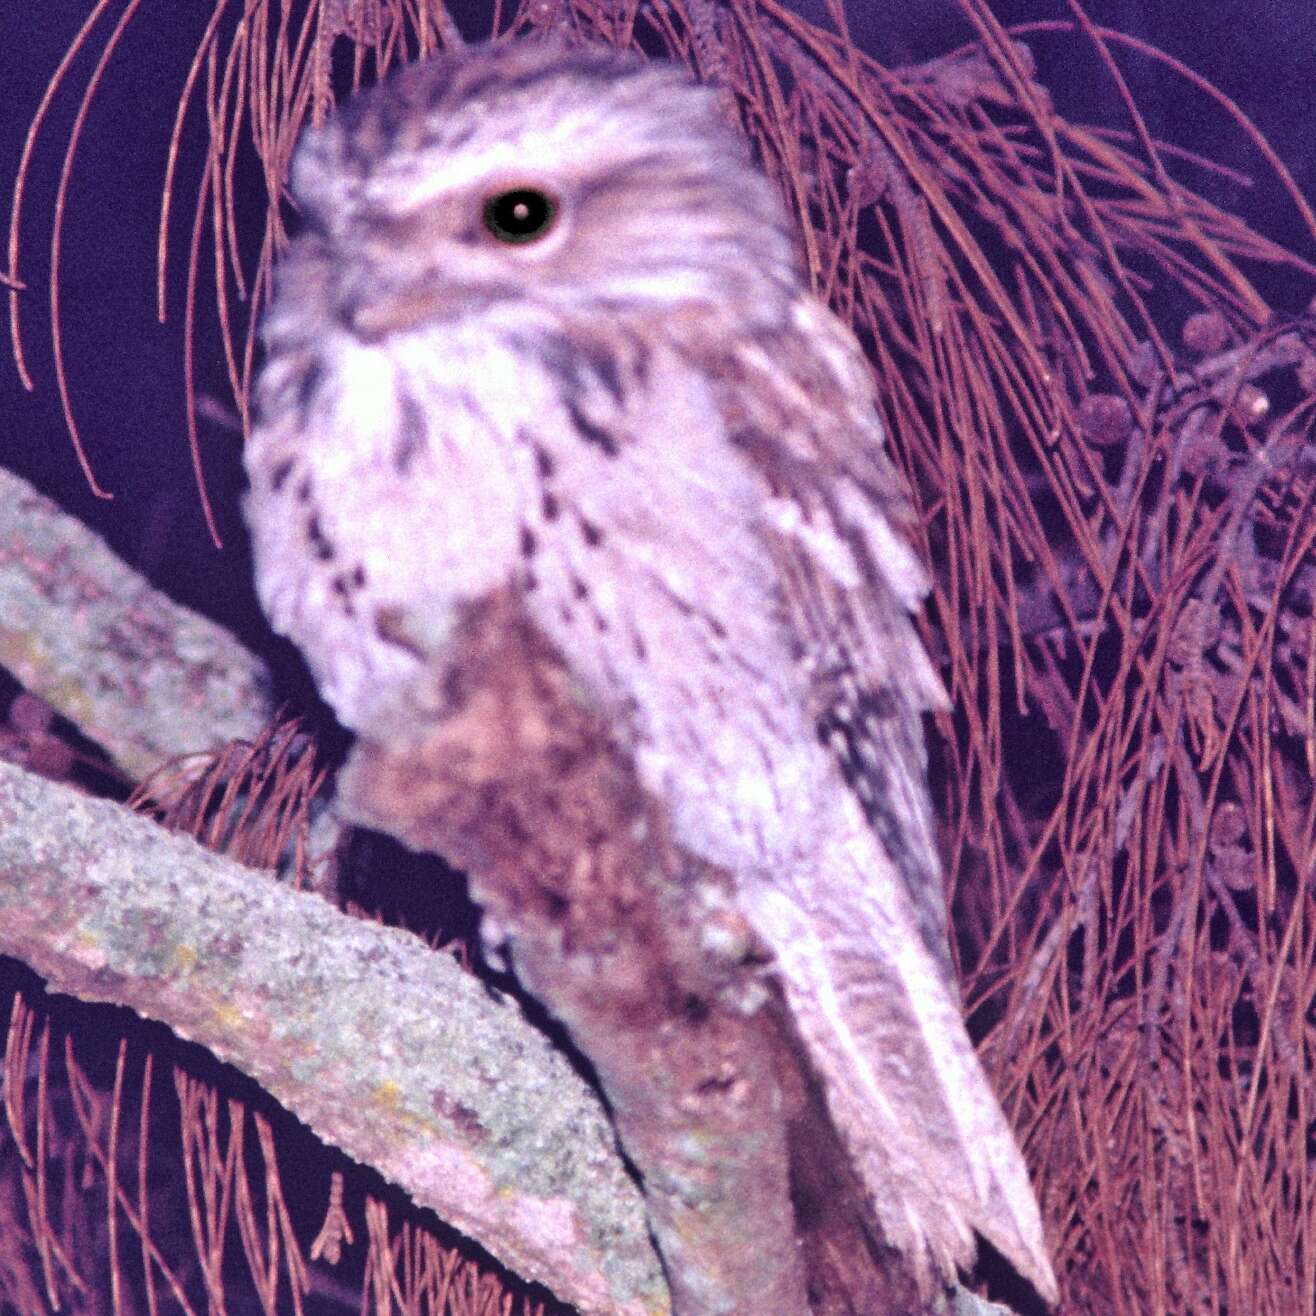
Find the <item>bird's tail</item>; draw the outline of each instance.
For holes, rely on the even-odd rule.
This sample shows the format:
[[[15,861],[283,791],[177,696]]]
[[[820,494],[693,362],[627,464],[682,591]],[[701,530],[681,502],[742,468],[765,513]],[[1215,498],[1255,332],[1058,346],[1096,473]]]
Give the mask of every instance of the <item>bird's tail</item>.
[[[974,1259],[974,1231],[988,1239],[1047,1300],[1057,1301],[1057,1286],[1043,1238],[1039,1210],[1020,1151],[966,1033],[956,991],[919,934],[911,902],[883,856],[886,880],[874,872],[866,844],[865,874],[851,883],[817,882],[783,888],[780,879],[753,896],[757,928],[775,950],[787,1004],[826,1095],[830,1114],[862,1177],[887,1242],[909,1256],[924,1287],[936,1271],[947,1278]],[[856,845],[847,845],[839,864],[854,865]]]

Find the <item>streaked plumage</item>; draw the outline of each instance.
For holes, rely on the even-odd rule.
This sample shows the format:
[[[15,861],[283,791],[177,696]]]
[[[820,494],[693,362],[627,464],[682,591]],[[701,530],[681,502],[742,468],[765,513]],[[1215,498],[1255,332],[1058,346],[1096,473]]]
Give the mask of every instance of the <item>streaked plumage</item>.
[[[402,714],[407,682],[438,652],[461,605],[511,584],[633,753],[645,786],[664,802],[686,847],[736,874],[749,919],[776,954],[786,995],[891,1243],[946,1270],[969,1257],[976,1228],[1045,1290],[1053,1285],[1023,1164],[966,1036],[953,987],[926,785],[920,715],[944,697],[909,619],[926,585],[899,528],[905,505],[874,414],[868,370],[850,333],[803,287],[783,206],[715,112],[713,97],[668,66],[634,64],[612,52],[514,44],[417,65],[351,104],[300,146],[292,184],[308,225],[284,261],[264,332],[267,355],[248,460],[258,589],[274,626],[300,644],[325,695],[348,727],[365,729]],[[509,245],[490,234],[491,196],[517,221],[519,188],[557,203],[543,238]]]

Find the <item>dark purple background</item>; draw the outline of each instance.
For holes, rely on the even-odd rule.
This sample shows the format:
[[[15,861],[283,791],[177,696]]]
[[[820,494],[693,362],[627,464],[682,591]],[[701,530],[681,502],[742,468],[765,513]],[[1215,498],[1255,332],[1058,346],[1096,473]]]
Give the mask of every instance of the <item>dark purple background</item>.
[[[281,695],[307,699],[296,660],[267,633],[249,584],[240,516],[239,436],[224,425],[203,422],[202,437],[211,493],[227,544],[221,553],[209,544],[192,480],[184,434],[181,353],[182,271],[188,233],[176,224],[169,324],[155,323],[155,239],[164,157],[176,98],[211,5],[204,0],[145,0],[122,42],[87,122],[67,211],[62,289],[65,347],[73,404],[99,479],[116,495],[111,503],[94,499],[81,476],[60,415],[48,338],[47,287],[49,228],[62,152],[74,109],[96,55],[84,53],[56,103],[36,151],[25,212],[26,344],[38,390],[30,396],[21,389],[4,345],[0,368],[0,458],[104,534],[118,552],[174,596],[218,618],[276,661]],[[1161,0],[1094,0],[1088,7],[1096,20],[1138,34],[1164,47],[1215,81],[1260,123],[1309,195],[1316,193],[1316,17],[1314,0],[1206,0],[1169,4]],[[91,5],[90,0],[0,0],[0,178],[8,195],[24,132],[47,78]],[[1259,176],[1264,167],[1242,137],[1208,101],[1144,61],[1130,60],[1124,68],[1154,132]],[[849,0],[853,34],[887,63],[940,54],[969,35],[951,0],[896,6]],[[1033,38],[1029,40],[1062,109],[1073,116],[1121,122],[1113,91],[1094,58],[1078,38]],[[1261,228],[1316,260],[1316,251],[1278,190],[1269,184],[1248,200],[1226,187],[1216,199],[1243,207]],[[227,395],[210,316],[202,307],[197,386],[220,401]],[[187,222],[201,148],[201,115],[194,107],[185,137],[178,212]],[[1065,17],[1064,0],[999,0],[1001,17],[1019,21]],[[800,0],[800,10],[821,20],[822,0]],[[1268,289],[1282,303],[1285,289]]]

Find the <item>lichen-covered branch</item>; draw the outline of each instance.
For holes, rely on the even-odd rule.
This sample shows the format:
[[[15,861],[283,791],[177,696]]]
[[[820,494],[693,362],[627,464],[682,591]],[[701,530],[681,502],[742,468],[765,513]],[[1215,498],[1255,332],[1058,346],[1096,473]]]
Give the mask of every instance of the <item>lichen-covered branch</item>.
[[[192,1039],[251,1076],[325,1140],[374,1168],[526,1278],[543,1283],[584,1311],[651,1316],[667,1310],[667,1295],[646,1231],[640,1195],[621,1166],[606,1118],[586,1085],[510,1003],[500,1003],[450,958],[409,934],[343,915],[316,896],[296,892],[110,804],[0,762],[0,951],[31,964],[57,992],[126,1005]]]
[[[270,716],[261,663],[222,627],[167,598],[116,557],[100,538],[12,473],[0,468],[0,661],[30,692],[39,695],[107,751],[116,764],[135,780],[181,752],[216,749],[233,739],[256,737]]]

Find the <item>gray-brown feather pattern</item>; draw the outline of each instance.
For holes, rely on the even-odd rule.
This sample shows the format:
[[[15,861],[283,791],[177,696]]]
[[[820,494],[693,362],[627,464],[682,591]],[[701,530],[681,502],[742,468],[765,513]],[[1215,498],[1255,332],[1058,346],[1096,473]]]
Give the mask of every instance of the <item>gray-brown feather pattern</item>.
[[[890,564],[875,563],[859,529],[849,524],[832,491],[836,482],[850,480],[882,518],[901,524],[908,519],[908,503],[899,476],[882,449],[882,438],[866,384],[857,396],[845,390],[844,381],[819,369],[815,345],[792,327],[764,337],[756,352],[730,351],[698,336],[691,340],[710,355],[700,366],[720,381],[730,436],[756,463],[773,493],[792,500],[824,530],[840,535],[864,569],[859,588],[842,587],[793,536],[766,532],[767,546],[777,564],[784,623],[799,640],[799,658],[809,673],[810,715],[818,738],[832,755],[908,889],[926,945],[951,977],[946,907],[929,800],[922,714],[944,707],[944,697],[902,600],[891,591]],[[837,349],[847,355],[858,351],[837,335]],[[862,366],[851,377],[855,384],[865,379]]]

